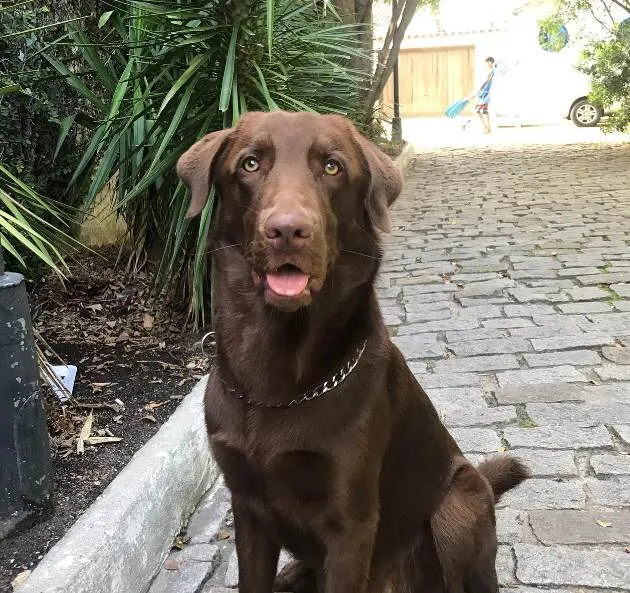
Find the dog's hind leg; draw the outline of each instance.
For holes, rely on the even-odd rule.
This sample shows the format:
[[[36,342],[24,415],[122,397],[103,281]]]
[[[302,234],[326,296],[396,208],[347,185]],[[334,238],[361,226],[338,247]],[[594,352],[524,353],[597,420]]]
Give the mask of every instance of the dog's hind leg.
[[[488,481],[472,466],[461,457],[454,470],[449,490],[431,521],[433,535],[448,593],[498,593],[495,563],[497,547],[494,508],[494,495]]]
[[[275,580],[273,590],[274,592],[299,593],[316,593],[317,589],[317,578],[316,571],[299,560],[293,560],[284,567],[277,576]]]

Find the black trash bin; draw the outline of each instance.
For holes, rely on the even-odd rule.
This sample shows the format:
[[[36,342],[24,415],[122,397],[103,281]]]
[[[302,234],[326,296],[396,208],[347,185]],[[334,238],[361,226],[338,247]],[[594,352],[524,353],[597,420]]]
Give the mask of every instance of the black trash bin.
[[[2,251],[0,246],[0,539],[18,527],[35,521],[50,510],[52,484],[49,440],[43,398],[39,388],[38,371],[28,300],[23,276],[16,273],[5,272]]]

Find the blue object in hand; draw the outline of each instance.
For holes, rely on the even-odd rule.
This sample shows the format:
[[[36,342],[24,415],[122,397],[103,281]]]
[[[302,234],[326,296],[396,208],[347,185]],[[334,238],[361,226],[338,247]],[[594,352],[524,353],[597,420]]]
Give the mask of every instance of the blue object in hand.
[[[445,111],[445,115],[450,118],[454,118],[457,116],[466,108],[470,101],[467,99],[463,99],[456,102],[449,106]]]

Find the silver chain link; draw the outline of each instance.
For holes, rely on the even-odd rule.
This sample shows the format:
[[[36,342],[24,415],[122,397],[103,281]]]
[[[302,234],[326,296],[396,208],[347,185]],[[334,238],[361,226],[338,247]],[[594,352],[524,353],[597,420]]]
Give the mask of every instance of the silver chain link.
[[[346,380],[356,367],[364,352],[368,341],[364,340],[355,351],[354,357],[343,365],[333,376],[314,388],[287,403],[270,403],[253,400],[229,386],[221,379],[227,390],[233,394],[239,399],[254,407],[258,407],[278,409],[284,409],[294,407],[303,403],[311,401],[320,397],[334,389]],[[206,334],[202,340],[202,349],[203,347],[203,341],[211,334]]]

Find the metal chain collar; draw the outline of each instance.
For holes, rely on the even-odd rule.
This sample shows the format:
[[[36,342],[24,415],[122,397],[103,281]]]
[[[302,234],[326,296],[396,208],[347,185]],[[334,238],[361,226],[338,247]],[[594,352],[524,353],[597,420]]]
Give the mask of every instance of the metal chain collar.
[[[353,357],[348,361],[328,379],[323,382],[316,387],[308,391],[287,403],[271,403],[263,402],[251,399],[236,389],[229,386],[222,378],[221,380],[228,391],[233,394],[239,399],[251,406],[263,408],[282,409],[291,408],[318,398],[331,391],[344,382],[356,367],[364,352],[368,341],[364,340],[356,349]],[[202,338],[202,351],[203,349],[203,342],[214,332],[211,332]]]

